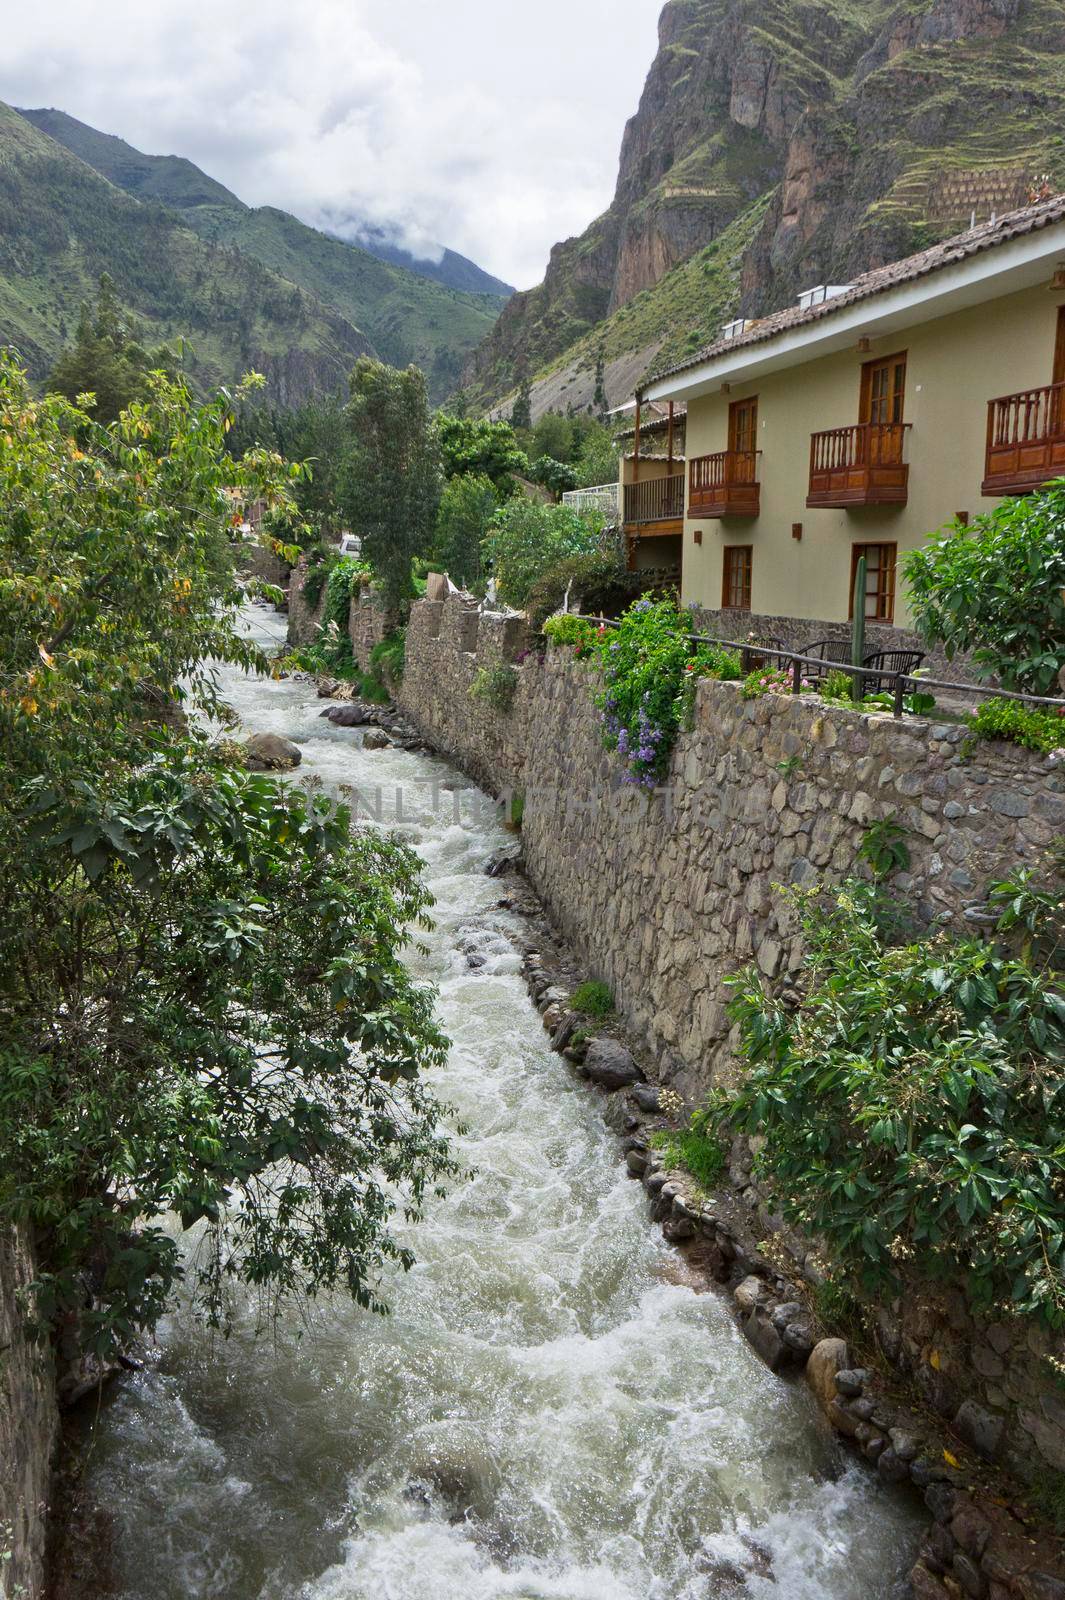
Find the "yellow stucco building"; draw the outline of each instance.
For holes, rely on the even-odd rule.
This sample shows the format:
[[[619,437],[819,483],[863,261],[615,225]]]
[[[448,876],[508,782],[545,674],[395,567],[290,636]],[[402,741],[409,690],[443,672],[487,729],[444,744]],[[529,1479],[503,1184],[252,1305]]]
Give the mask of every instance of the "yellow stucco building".
[[[816,635],[818,623],[847,624],[857,557],[867,556],[867,616],[874,625],[905,629],[910,621],[897,560],[954,516],[970,517],[1065,472],[1065,196],[1020,210],[847,284],[810,290],[796,305],[759,321],[736,321],[703,353],[646,383],[636,398],[645,416],[687,406],[682,460],[662,463],[661,421],[655,421],[657,461],[636,465],[642,518],[629,547],[632,565],[653,565],[656,544],[680,562],[682,600],[715,614],[734,638],[738,629]],[[625,458],[622,480],[631,480],[635,463]],[[663,514],[656,522],[651,496],[661,500]]]

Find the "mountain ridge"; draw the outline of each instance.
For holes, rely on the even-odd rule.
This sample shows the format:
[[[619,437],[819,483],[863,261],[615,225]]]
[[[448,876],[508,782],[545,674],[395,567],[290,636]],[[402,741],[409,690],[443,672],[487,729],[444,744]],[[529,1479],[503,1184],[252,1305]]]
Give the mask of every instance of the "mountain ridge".
[[[463,372],[465,402],[473,409],[505,410],[518,383],[530,381],[534,416],[546,408],[626,400],[647,368],[707,343],[729,317],[767,315],[816,282],[840,281],[944,238],[969,222],[1022,203],[1026,187],[1046,173],[1060,187],[1065,177],[1065,10],[1057,0],[668,0],[660,16],[658,49],[637,108],[624,131],[614,200],[583,234],[554,246],[543,283],[514,297]]]
[[[245,211],[256,209],[186,158],[174,155],[157,156],[144,153],[117,135],[105,133],[57,108],[16,108],[24,118],[137,199],[152,198],[185,212],[201,205],[221,204]],[[466,293],[493,295],[505,300],[515,289],[457,252],[441,246],[441,259],[421,258],[389,239],[385,230],[348,217],[343,225],[358,230],[356,238],[348,238],[341,227],[316,226],[314,230],[419,276]]]
[[[400,367],[414,361],[425,369],[434,401],[453,390],[465,358],[498,316],[499,298],[451,290],[317,231],[277,208],[251,208],[182,157],[146,158],[122,141],[79,125],[95,138],[97,159],[116,168],[142,197],[119,185],[18,112],[0,102],[0,340],[19,347],[36,382],[44,378],[73,331],[80,303],[92,300],[100,272],[110,273],[123,306],[153,343],[184,336],[191,342],[190,373],[201,387],[232,381],[253,365],[268,375],[273,403],[289,406],[314,393],[342,387],[358,354],[375,354]],[[185,205],[163,204],[178,191]]]

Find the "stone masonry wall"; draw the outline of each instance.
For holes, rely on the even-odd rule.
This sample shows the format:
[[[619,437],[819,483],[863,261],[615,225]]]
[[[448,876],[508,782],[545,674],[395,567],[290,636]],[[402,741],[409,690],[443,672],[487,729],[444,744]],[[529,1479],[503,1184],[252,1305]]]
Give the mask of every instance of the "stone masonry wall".
[[[523,846],[528,873],[554,920],[593,975],[609,982],[627,1026],[643,1045],[656,1078],[697,1103],[711,1084],[733,1081],[737,1063],[726,1012],[726,978],[752,959],[767,977],[787,985],[803,960],[797,921],[779,886],[842,878],[854,869],[866,826],[893,815],[909,830],[910,868],[891,881],[923,924],[963,930],[980,924],[985,888],[1065,832],[1065,764],[1003,744],[980,744],[968,761],[960,756],[961,727],[932,720],[871,715],[790,696],[743,701],[738,685],[705,680],[699,686],[692,729],[678,741],[668,787],[651,797],[619,784],[620,762],[602,746],[593,673],[560,650],[521,662],[513,708],[502,715],[468,693],[480,667],[522,656],[523,620],[480,613],[468,596],[451,595],[446,601],[416,605],[408,630],[402,707],[422,735],[491,792],[524,791]],[[883,1312],[883,1346],[937,1411],[969,1428],[994,1455],[1022,1470],[1034,1460],[1065,1473],[1065,1403],[1048,1360],[1065,1357],[1065,1348],[1034,1327],[975,1323],[958,1294],[933,1300],[916,1293]]]
[[[288,642],[295,646],[307,646],[314,642],[319,632],[325,603],[325,589],[324,585],[315,606],[308,605],[303,596],[303,590],[307,575],[307,565],[304,559],[292,570],[288,592]]]
[[[51,1362],[46,1350],[27,1339],[17,1294],[33,1278],[31,1259],[23,1241],[9,1232],[0,1236],[0,1473],[0,1595],[7,1600],[35,1600],[42,1592],[51,1465],[57,1430],[57,1413]]]

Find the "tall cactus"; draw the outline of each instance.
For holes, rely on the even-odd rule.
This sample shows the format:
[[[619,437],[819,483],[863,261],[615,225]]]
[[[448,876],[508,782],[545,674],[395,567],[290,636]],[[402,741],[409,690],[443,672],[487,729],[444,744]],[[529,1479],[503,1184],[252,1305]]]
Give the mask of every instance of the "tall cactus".
[[[867,560],[863,554],[856,563],[852,616],[851,666],[859,668],[863,665],[865,651]],[[864,694],[862,678],[856,673],[852,680],[852,698],[856,701],[861,701]]]

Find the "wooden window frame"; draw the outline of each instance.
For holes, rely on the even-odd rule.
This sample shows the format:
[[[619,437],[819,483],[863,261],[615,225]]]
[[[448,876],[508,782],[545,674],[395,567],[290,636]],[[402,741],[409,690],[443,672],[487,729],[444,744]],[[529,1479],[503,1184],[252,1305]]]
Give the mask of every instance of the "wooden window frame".
[[[878,357],[863,364],[861,371],[861,377],[859,401],[859,423],[865,424],[871,423],[872,384],[874,371],[881,368],[891,368],[901,365],[903,369],[902,387],[899,392],[900,404],[900,413],[897,418],[893,417],[887,419],[888,423],[900,424],[904,421],[906,380],[908,365],[908,350],[902,350],[883,357]]]
[[[890,552],[888,566],[880,568],[881,584],[875,592],[877,607],[875,615],[866,614],[866,621],[891,625],[894,621],[894,613],[898,556],[898,542],[880,540],[855,543],[851,548],[851,558],[848,615],[849,621],[854,619],[854,593],[858,562],[861,556],[872,549]],[[886,584],[883,580],[885,570],[887,574]],[[867,590],[867,603],[870,594]],[[882,603],[885,609],[881,610]]]
[[[722,609],[751,612],[751,604],[753,564],[753,545],[729,545],[723,547],[722,580]],[[742,568],[740,591],[745,597],[745,602],[738,605],[732,602],[730,598],[733,588],[733,566],[738,557]]]
[[[741,400],[730,402],[728,414],[728,429],[727,450],[732,453],[753,453],[757,452],[758,396],[754,395]],[[739,441],[739,429],[738,424],[741,414],[746,411],[751,411],[750,445],[742,448]]]

